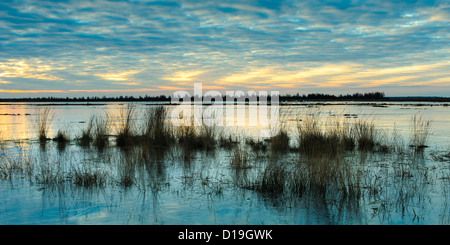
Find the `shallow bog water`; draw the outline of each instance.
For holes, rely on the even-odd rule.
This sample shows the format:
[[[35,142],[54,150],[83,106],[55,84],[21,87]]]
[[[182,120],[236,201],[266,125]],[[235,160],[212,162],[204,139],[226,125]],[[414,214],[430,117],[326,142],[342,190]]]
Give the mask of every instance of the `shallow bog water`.
[[[151,159],[142,162],[140,150],[123,151],[112,146],[102,152],[70,143],[64,150],[58,149],[56,142],[48,142],[43,149],[37,141],[36,114],[41,105],[26,103],[0,104],[2,148],[0,158],[5,170],[0,182],[0,224],[449,224],[448,191],[450,171],[450,162],[445,156],[450,148],[449,107],[442,104],[393,103],[383,107],[354,103],[346,105],[340,103],[324,105],[280,105],[280,121],[294,134],[297,121],[312,111],[319,112],[325,118],[339,118],[351,122],[362,119],[370,119],[389,138],[395,130],[407,144],[411,133],[411,117],[420,112],[424,119],[432,121],[432,132],[428,141],[429,147],[421,154],[396,155],[372,154],[365,159],[360,171],[365,174],[361,180],[362,196],[355,199],[343,198],[339,192],[325,196],[289,194],[265,195],[244,186],[261,177],[269,163],[290,164],[300,157],[295,153],[288,153],[274,160],[265,152],[249,151],[249,161],[252,165],[250,169],[238,170],[229,167],[235,150],[219,149],[211,151],[196,151],[187,160],[182,150],[176,147],[161,151],[150,153]],[[48,135],[52,138],[59,129],[65,129],[72,138],[77,137],[91,115],[116,115],[128,104],[118,103],[84,105],[64,105],[52,106],[54,115]],[[82,186],[73,184],[73,170],[104,173],[105,183],[100,186]],[[227,127],[228,132],[258,137],[261,127]],[[140,123],[139,112],[152,105],[135,103],[137,114],[136,123]],[[125,186],[121,181],[131,173],[134,183]],[[64,180],[42,181],[43,177],[60,177]],[[349,154],[349,161],[360,162],[359,156]],[[172,111],[176,106],[166,106]]]
[[[286,125],[294,131],[298,120],[303,118],[310,113],[318,113],[329,120],[343,120],[350,123],[360,120],[374,121],[378,129],[385,130],[385,133],[391,133],[395,129],[404,139],[408,141],[412,128],[412,117],[419,114],[424,120],[432,120],[432,130],[429,142],[430,146],[446,147],[450,146],[450,132],[449,121],[450,103],[409,103],[393,102],[388,104],[372,102],[368,103],[357,102],[337,103],[330,102],[326,103],[305,103],[297,105],[287,103],[279,105],[279,115],[278,119],[282,125]],[[111,133],[114,133],[114,128],[118,122],[121,111],[127,108],[128,103],[109,102],[107,103],[54,103],[50,104],[36,103],[0,103],[0,130],[3,139],[9,140],[30,139],[37,139],[37,132],[38,128],[36,116],[41,108],[48,107],[52,109],[52,117],[48,135],[54,137],[59,129],[66,131],[71,137],[76,137],[92,115],[111,116]],[[254,126],[249,124],[249,110],[247,105],[245,114],[234,113],[236,120],[242,119],[246,122],[244,126],[229,126],[224,122],[227,120],[225,110],[223,110],[223,126],[219,126],[234,133],[245,133],[251,136],[259,136],[262,128],[260,125]],[[135,107],[137,124],[139,124],[140,117],[147,108],[155,106],[157,104],[141,103],[131,103]],[[169,117],[171,117],[171,111],[175,109],[177,105],[167,105]],[[204,106],[205,110],[209,106]]]

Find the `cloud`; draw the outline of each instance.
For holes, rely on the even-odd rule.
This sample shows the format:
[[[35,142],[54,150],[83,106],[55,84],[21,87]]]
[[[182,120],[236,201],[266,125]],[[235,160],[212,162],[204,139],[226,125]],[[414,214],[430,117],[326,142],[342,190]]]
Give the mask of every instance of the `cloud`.
[[[94,74],[102,78],[107,80],[118,81],[125,81],[129,80],[132,75],[136,74],[141,71],[135,70],[130,70],[132,71],[128,71],[117,73],[98,74]],[[122,83],[120,84],[136,85],[136,83]]]
[[[437,88],[447,86],[443,62],[449,60],[450,6],[446,0],[428,1],[331,1],[325,0],[307,1],[231,0],[226,2],[181,0],[177,1],[69,1],[16,0],[0,2],[0,89],[22,91],[51,88],[64,91],[84,89],[104,93],[110,90],[128,92],[129,85],[144,92],[159,91],[160,87],[173,88],[192,87],[193,82],[201,82],[206,86],[225,88],[275,88],[284,91],[305,87],[316,88],[318,92],[323,88],[385,88],[390,91],[392,86],[404,86],[409,83],[424,86],[433,86],[437,94],[441,93]],[[415,93],[425,91],[418,87]]]
[[[61,79],[49,73],[53,70],[60,69],[64,69],[64,68],[52,66],[44,63],[38,59],[33,59],[31,60],[8,60],[10,61],[0,63],[0,77],[7,78],[18,78],[16,77],[24,78],[28,78],[50,80],[59,80]]]
[[[188,81],[192,81],[199,75],[205,72],[206,71],[179,71],[177,72],[173,73],[171,77],[163,77],[164,80],[167,80],[176,82],[178,81],[183,82]]]

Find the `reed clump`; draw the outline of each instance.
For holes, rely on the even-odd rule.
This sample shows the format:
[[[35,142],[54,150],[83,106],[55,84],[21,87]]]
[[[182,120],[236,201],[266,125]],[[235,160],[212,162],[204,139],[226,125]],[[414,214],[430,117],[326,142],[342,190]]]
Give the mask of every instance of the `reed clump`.
[[[37,117],[38,137],[40,143],[42,144],[46,142],[46,141],[50,139],[47,137],[50,125],[51,125],[51,121],[53,120],[53,112],[52,108],[48,107],[42,107],[44,108],[39,108],[36,113]]]
[[[94,122],[93,127],[93,142],[92,142],[95,147],[100,150],[104,149],[105,147],[109,145],[109,134],[108,136],[109,129],[108,125],[109,121],[109,117],[107,114],[106,117],[97,116],[93,122]]]
[[[166,147],[175,141],[175,139],[172,127],[166,122],[167,115],[168,113],[166,108],[162,106],[159,106],[150,108],[145,111],[143,135],[150,146],[162,147]]]
[[[203,148],[207,150],[209,150],[214,149],[217,145],[217,139],[216,134],[217,130],[215,126],[208,126],[204,124],[200,128],[199,138],[203,143]]]
[[[289,151],[289,143],[290,139],[288,133],[286,129],[282,128],[283,129],[278,130],[277,134],[274,136],[270,138],[270,147],[273,152],[285,152]]]
[[[418,113],[419,114],[415,114],[412,118],[412,135],[410,141],[410,147],[414,148],[416,151],[420,151],[427,147],[427,143],[428,139],[431,134],[431,127],[432,123],[431,120],[425,120],[423,119],[423,115]]]
[[[236,148],[238,149],[235,149],[233,154],[231,158],[231,164],[230,164],[232,168],[237,170],[244,169],[248,169],[252,167],[249,161],[249,154],[246,150],[241,148]]]
[[[136,142],[135,139],[136,133],[135,135],[134,121],[135,113],[135,109],[133,105],[127,105],[129,106],[125,109],[121,109],[120,111],[119,118],[119,123],[117,131],[116,141],[116,145],[120,147],[130,146]]]
[[[207,126],[203,124],[202,126],[194,126],[192,122],[190,125],[181,125],[176,128],[176,133],[178,141],[183,147],[184,149],[193,150],[199,149],[210,150],[216,147],[217,145],[216,132],[216,128],[213,126]]]
[[[217,143],[219,147],[226,149],[231,149],[240,144],[240,142],[238,138],[238,136],[233,136],[231,133],[226,135],[222,127],[222,130],[221,130],[216,133]]]
[[[77,138],[78,141],[81,146],[89,146],[90,144],[93,140],[93,134],[94,126],[96,118],[95,116],[90,116],[86,127],[81,130],[81,136]]]
[[[70,142],[70,138],[66,131],[59,129],[57,133],[56,137],[53,138],[53,141],[57,142],[58,146],[59,149],[63,149],[67,146],[65,145]]]
[[[297,124],[298,146],[298,150],[303,154],[309,156],[313,156],[328,155],[335,156],[344,152],[353,150],[355,146],[355,140],[354,142],[352,131],[348,124],[337,122],[331,125],[322,126],[318,114],[309,114],[305,119],[299,120]]]
[[[268,145],[266,141],[261,139],[255,139],[252,137],[247,137],[245,141],[246,145],[250,146],[253,151],[266,151],[268,147]]]
[[[373,123],[366,120],[358,120],[354,125],[354,129],[356,141],[357,141],[358,149],[362,151],[373,151],[375,148],[377,142],[376,141],[376,131],[375,126]]]
[[[184,149],[193,149],[202,146],[202,142],[199,139],[197,131],[194,125],[192,124],[188,125],[182,125],[177,127],[176,129],[176,133],[178,142],[182,145]]]

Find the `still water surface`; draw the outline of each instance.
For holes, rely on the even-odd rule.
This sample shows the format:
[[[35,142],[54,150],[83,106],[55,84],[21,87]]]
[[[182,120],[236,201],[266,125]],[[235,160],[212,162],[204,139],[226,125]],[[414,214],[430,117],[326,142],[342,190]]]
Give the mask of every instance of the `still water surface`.
[[[317,197],[267,197],[249,189],[242,188],[236,183],[242,179],[251,179],[261,172],[268,160],[267,153],[252,153],[252,168],[244,172],[237,172],[229,167],[233,151],[221,149],[212,152],[200,151],[187,163],[180,150],[176,148],[154,154],[157,158],[153,163],[134,168],[135,181],[133,185],[125,187],[114,183],[99,187],[82,187],[69,184],[47,185],[40,184],[36,179],[25,174],[0,179],[0,224],[446,224],[450,223],[448,200],[449,195],[450,159],[444,158],[437,160],[433,156],[447,154],[450,149],[450,109],[446,103],[394,103],[381,107],[359,103],[317,105],[312,103],[308,105],[280,105],[280,121],[294,134],[298,119],[313,111],[328,119],[339,118],[351,122],[362,119],[372,120],[378,129],[388,138],[395,132],[399,134],[407,145],[411,132],[411,118],[419,112],[425,120],[432,120],[432,130],[426,150],[421,157],[404,157],[400,160],[396,155],[382,156],[374,155],[369,157],[365,171],[370,171],[373,178],[367,181],[379,182],[380,190],[376,195],[368,195],[355,201]],[[44,170],[36,165],[44,163],[53,168],[57,166],[64,172],[74,168],[82,169],[86,166],[106,172],[108,176],[120,176],[124,162],[133,157],[134,152],[124,153],[113,147],[101,153],[91,149],[84,149],[72,142],[64,151],[58,150],[55,142],[49,142],[44,150],[37,143],[36,114],[41,105],[30,103],[2,103],[0,107],[0,126],[2,150],[0,154],[0,161],[7,162],[16,159],[31,161],[37,172]],[[54,116],[48,135],[52,138],[60,128],[66,130],[71,138],[75,138],[85,126],[91,115],[117,115],[128,104],[120,103],[92,104],[88,105],[52,105]],[[418,168],[411,174],[427,180],[420,181],[421,186],[395,180],[396,172],[391,167],[400,161],[412,161]],[[261,127],[226,127],[227,132],[258,137]],[[395,193],[399,185],[401,190],[420,193],[406,202]],[[134,103],[137,113],[152,105],[145,103]],[[279,162],[288,161],[297,156],[288,154]],[[176,106],[167,106],[171,111]]]

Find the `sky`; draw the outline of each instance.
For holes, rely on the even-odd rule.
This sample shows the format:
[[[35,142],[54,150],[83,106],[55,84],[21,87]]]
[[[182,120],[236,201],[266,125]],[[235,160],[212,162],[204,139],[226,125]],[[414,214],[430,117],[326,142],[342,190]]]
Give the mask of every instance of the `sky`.
[[[216,1],[129,1],[109,0],[89,1],[1,0],[0,5],[0,97],[54,97],[165,95],[181,90],[193,91],[194,83],[201,83],[204,91],[277,91],[281,94],[302,94],[315,93],[340,94],[381,91],[388,96],[450,96],[450,0],[361,1],[357,0],[327,1],[266,0]]]

